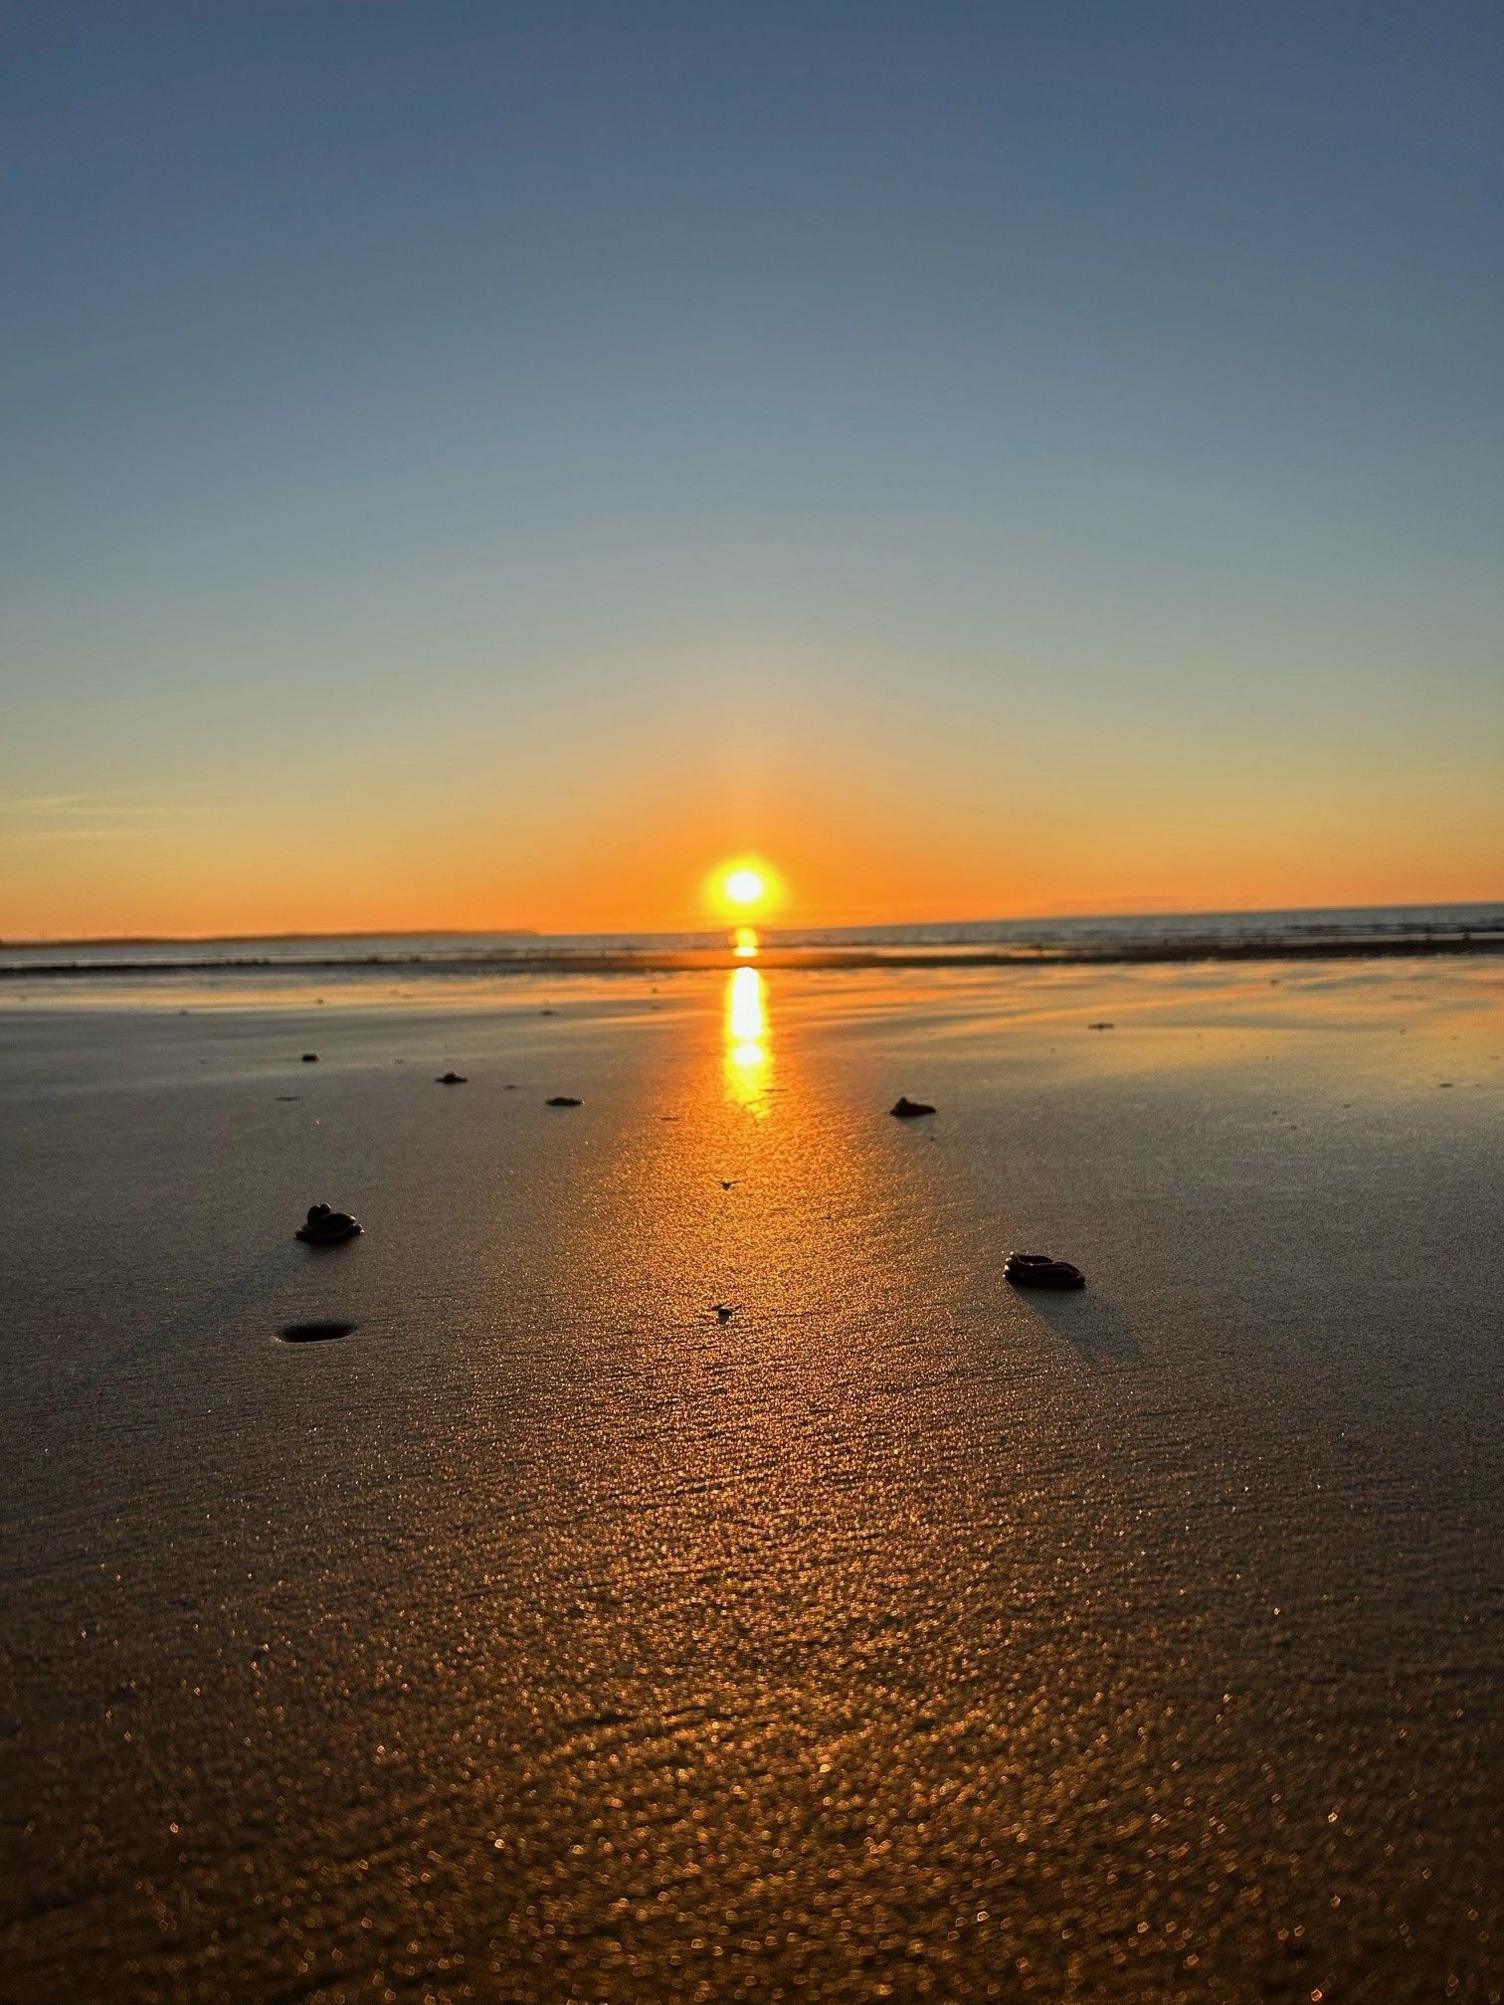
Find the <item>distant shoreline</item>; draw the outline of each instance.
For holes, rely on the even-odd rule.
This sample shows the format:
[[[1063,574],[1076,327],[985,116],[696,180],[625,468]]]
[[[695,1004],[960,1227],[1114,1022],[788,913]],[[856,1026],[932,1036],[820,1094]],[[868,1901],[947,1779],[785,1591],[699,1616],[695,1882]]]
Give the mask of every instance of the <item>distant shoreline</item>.
[[[765,942],[763,951],[800,944],[786,936],[804,934],[806,944],[859,951],[869,943],[860,936],[903,932],[957,934],[995,928],[1051,934],[1063,929],[1139,927],[1146,938],[1159,928],[1175,929],[1199,922],[1246,921],[1243,938],[1299,937],[1317,922],[1388,915],[1392,923],[1382,933],[1399,937],[1469,932],[1464,914],[1479,914],[1478,934],[1504,934],[1504,899],[1370,906],[1251,907],[1035,914],[1020,917],[783,926],[759,921]],[[355,941],[643,941],[646,951],[701,951],[695,944],[720,927],[601,929],[579,933],[544,933],[535,927],[444,927],[289,930],[285,931],[0,937],[0,953],[65,953],[177,947],[186,951],[215,947]],[[555,953],[627,951],[605,944],[598,949],[553,947]],[[1275,920],[1283,923],[1258,931],[1258,920]],[[237,955],[236,962],[258,961],[261,957]],[[1411,916],[1416,923],[1408,932],[1403,922]],[[1201,936],[1186,931],[1185,942]],[[219,965],[194,959],[191,965]]]
[[[0,968],[0,981],[142,978],[231,973],[333,975],[379,971],[417,975],[657,974],[750,967],[836,972],[841,971],[1185,964],[1201,962],[1300,961],[1488,956],[1504,953],[1504,931],[1335,939],[1194,939],[1082,947],[1000,947],[983,945],[927,948],[763,947],[754,959],[738,956],[730,947],[657,950],[572,950],[448,956],[380,955],[283,959],[267,956],[161,961],[58,961]]]

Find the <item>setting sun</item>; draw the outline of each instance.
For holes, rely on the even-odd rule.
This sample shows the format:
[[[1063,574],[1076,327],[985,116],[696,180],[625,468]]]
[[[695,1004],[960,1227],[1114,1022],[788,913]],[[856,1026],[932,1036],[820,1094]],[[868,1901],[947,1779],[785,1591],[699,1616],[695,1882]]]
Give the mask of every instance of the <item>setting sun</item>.
[[[769,865],[754,857],[742,857],[722,863],[711,873],[706,886],[708,904],[721,916],[744,921],[765,918],[781,900],[782,886],[777,874]]]
[[[765,881],[758,869],[742,868],[733,871],[725,878],[725,895],[739,907],[751,907],[761,902],[765,894]]]

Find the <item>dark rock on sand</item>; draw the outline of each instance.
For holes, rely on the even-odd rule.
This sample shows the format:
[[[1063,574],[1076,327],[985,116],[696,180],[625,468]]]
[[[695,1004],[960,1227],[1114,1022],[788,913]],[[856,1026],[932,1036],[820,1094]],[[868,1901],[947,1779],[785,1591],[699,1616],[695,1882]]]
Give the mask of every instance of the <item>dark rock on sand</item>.
[[[448,1085],[468,1083],[467,1077],[451,1070],[438,1076],[435,1083],[440,1083]]]
[[[310,1063],[319,1062],[318,1054],[310,1052],[302,1054],[302,1063]]]
[[[1115,1024],[1110,1021],[1099,1021],[1089,1023],[1087,1027],[1091,1030],[1096,1031],[1107,1031],[1115,1028]]]
[[[718,1302],[713,1308],[719,1322],[724,1323],[728,1321],[735,1312],[735,1306]]]
[[[295,1343],[327,1341],[345,1337],[357,1330],[359,1325],[352,1321],[338,1320],[289,1324],[278,1330],[277,1334],[284,1342]]]
[[[581,1099],[566,1095],[557,1095],[548,1098],[545,1104],[551,1107],[577,1107],[583,1104]]]
[[[935,1114],[936,1108],[929,1104],[910,1100],[907,1096],[902,1095],[889,1111],[892,1116],[906,1119]]]
[[[1085,1276],[1073,1264],[1038,1253],[1015,1252],[1009,1254],[1004,1264],[1004,1275],[1013,1285],[1053,1289],[1078,1289],[1085,1286]]]
[[[325,1203],[318,1203],[309,1208],[304,1225],[296,1231],[295,1237],[309,1244],[338,1244],[361,1234],[364,1229],[349,1213],[335,1210]]]

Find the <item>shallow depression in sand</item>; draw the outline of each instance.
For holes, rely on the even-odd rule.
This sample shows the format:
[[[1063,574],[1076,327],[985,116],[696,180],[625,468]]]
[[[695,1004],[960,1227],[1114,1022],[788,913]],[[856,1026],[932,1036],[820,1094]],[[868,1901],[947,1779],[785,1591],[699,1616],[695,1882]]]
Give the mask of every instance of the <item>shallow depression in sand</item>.
[[[355,1333],[360,1326],[353,1321],[335,1319],[292,1323],[283,1326],[275,1334],[286,1343],[309,1343],[340,1339]]]

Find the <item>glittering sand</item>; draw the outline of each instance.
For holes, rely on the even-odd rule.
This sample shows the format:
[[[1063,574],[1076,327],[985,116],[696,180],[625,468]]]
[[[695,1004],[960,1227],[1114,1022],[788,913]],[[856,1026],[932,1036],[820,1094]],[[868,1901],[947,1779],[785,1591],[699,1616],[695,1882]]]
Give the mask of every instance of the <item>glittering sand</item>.
[[[1504,1766],[1495,1683],[1504,1643],[1504,1291],[1497,1259],[1504,969],[1459,963],[821,976],[789,972],[424,988],[412,999],[107,993],[11,1000],[0,1017],[5,1314],[2,1995],[9,2000],[1072,2000],[1498,2000],[1504,1968]],[[1091,1283],[1080,1296],[1021,1297],[1000,1272],[1015,1245],[1076,1260]],[[315,1198],[355,1211],[367,1236],[331,1250],[291,1238]],[[348,1322],[338,1341],[286,1342],[279,1330]],[[890,1120],[899,1092],[936,1104],[932,1120]],[[467,1093],[432,1092],[452,1064]]]

